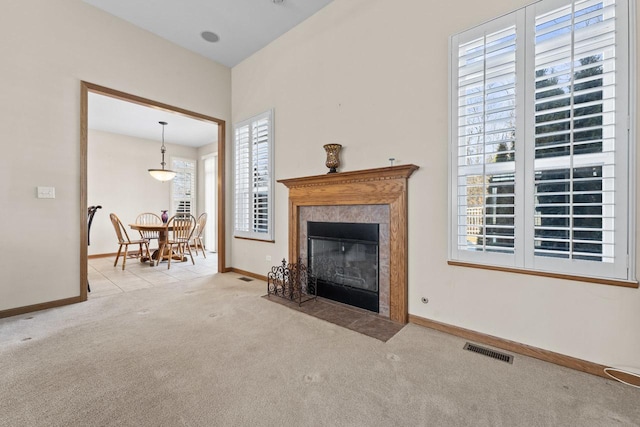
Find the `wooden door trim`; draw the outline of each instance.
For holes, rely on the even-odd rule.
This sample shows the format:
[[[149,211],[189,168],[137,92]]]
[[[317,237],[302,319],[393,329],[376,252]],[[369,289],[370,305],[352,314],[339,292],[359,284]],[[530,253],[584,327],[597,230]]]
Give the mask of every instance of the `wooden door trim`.
[[[91,92],[145,106],[175,113],[199,120],[216,123],[218,127],[217,199],[217,218],[218,272],[226,272],[226,265],[225,204],[226,146],[226,124],[224,120],[145,98],[81,80],[81,107],[80,128],[81,132],[80,149],[80,256],[80,299],[84,302],[87,298],[87,276],[88,272],[87,263],[88,258],[86,209],[88,201],[87,186],[88,168],[87,170],[88,148],[88,93]]]

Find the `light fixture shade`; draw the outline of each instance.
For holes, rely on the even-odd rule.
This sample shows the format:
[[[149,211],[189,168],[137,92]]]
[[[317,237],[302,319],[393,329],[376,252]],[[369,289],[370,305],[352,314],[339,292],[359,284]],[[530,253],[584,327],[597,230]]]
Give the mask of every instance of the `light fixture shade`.
[[[152,177],[160,181],[167,181],[171,180],[176,176],[176,172],[174,171],[163,169],[149,169],[148,171]]]
[[[165,161],[165,154],[166,148],[164,144],[164,127],[169,123],[162,121],[158,123],[162,125],[162,139],[161,154],[162,158],[161,165],[161,169],[148,169],[148,171],[152,177],[160,181],[167,181],[172,180],[176,176],[177,172],[165,169],[166,162]]]

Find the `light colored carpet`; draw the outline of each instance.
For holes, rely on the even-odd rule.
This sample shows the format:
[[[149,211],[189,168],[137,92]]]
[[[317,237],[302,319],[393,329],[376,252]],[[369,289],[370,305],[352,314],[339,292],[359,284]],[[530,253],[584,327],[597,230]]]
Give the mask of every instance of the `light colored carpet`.
[[[0,425],[5,426],[496,426],[585,426],[640,425],[640,391],[619,383],[516,355],[512,366],[462,349],[465,340],[410,324],[385,343],[263,299],[266,287],[263,281],[244,282],[231,273],[96,298],[80,304],[0,320]]]

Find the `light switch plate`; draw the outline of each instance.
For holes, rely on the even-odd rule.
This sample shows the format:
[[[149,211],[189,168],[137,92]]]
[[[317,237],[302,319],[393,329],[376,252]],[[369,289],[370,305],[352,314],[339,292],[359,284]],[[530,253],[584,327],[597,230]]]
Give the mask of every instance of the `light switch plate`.
[[[55,197],[55,187],[46,187],[38,186],[37,189],[37,197],[39,198],[43,198],[54,199]]]

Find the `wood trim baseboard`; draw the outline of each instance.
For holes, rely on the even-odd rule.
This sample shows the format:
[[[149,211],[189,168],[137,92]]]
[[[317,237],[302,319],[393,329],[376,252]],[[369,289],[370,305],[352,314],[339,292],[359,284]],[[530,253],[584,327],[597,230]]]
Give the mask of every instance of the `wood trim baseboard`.
[[[96,259],[103,258],[114,257],[118,254],[115,252],[113,253],[108,253],[98,254],[88,255],[88,259]]]
[[[116,255],[117,257],[117,252],[112,252],[114,253],[108,253],[98,254],[88,255],[87,259],[94,259],[107,258],[111,257],[115,259]],[[136,258],[138,257],[139,249],[134,249],[136,250],[131,250],[127,252],[128,259],[129,258]],[[152,252],[156,249],[150,247],[150,251]],[[124,252],[120,254],[123,258]]]
[[[224,270],[227,270],[224,272],[231,272],[250,277],[258,280],[267,281],[267,277],[262,275],[257,274],[247,271],[239,269],[232,267],[230,267]]]
[[[73,297],[26,306],[9,309],[0,311],[0,318],[4,318],[28,313],[72,304],[81,302],[86,301],[86,296],[84,299],[81,295],[76,297]]]
[[[418,325],[443,332],[466,339],[523,355],[531,357],[551,363],[605,378],[610,378],[604,371],[606,366],[565,355],[489,335],[463,328],[439,322],[413,315],[409,315],[409,322]]]

